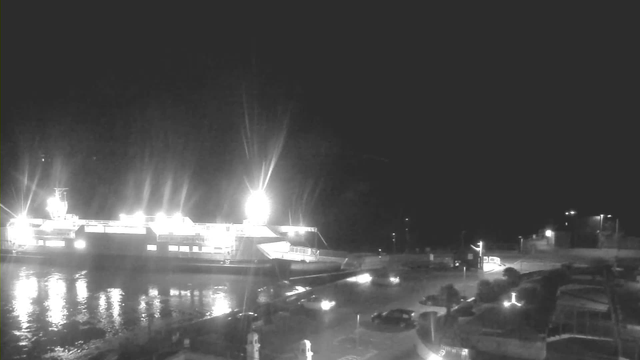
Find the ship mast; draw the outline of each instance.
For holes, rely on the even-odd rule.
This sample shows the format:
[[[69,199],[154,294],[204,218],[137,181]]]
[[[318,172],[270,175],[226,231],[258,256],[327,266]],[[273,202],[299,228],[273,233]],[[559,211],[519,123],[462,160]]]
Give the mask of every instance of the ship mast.
[[[47,200],[47,210],[53,220],[62,220],[65,218],[68,208],[68,204],[66,198],[66,191],[69,188],[55,188],[55,195]]]

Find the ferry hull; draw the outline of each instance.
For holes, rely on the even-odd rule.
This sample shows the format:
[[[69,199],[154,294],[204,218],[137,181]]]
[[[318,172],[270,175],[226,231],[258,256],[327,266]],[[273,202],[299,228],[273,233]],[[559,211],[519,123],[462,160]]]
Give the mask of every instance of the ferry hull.
[[[282,260],[237,260],[223,261],[203,258],[169,257],[114,254],[89,254],[41,252],[24,252],[3,250],[0,259],[1,264],[11,263],[22,264],[35,264],[47,266],[57,266],[79,268],[115,269],[136,272],[140,271],[161,272],[171,271],[224,274],[271,276],[286,280],[291,277],[336,272],[340,270],[340,263],[330,262],[317,262],[311,263]]]

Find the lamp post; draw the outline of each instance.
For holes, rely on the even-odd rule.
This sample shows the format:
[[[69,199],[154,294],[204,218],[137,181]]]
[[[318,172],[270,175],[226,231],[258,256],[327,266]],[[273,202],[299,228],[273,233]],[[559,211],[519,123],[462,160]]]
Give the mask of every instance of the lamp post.
[[[479,269],[479,270],[483,270],[483,242],[481,241],[478,242],[478,247],[476,247],[472,245],[470,245],[474,250],[478,251],[479,255],[478,263]]]
[[[396,234],[395,232],[391,234],[392,241],[393,245],[393,254],[396,254]]]
[[[519,236],[520,244],[520,252],[522,255],[523,251],[523,236]]]
[[[409,228],[410,220],[407,216],[405,219],[405,235],[406,239],[405,249],[405,253],[408,253],[410,248],[410,241]]]
[[[613,216],[609,214],[600,214],[600,231],[601,233],[603,229],[604,219],[605,217],[610,218]]]
[[[570,210],[565,212],[565,215],[571,218],[571,232],[570,243],[570,247],[575,247],[575,240],[576,220],[575,218],[577,214],[578,213],[574,210]]]

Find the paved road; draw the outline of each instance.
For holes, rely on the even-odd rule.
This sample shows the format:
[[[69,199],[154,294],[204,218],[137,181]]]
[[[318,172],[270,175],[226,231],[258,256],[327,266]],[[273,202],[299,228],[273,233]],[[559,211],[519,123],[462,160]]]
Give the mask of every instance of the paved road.
[[[396,308],[404,308],[414,310],[416,315],[434,308],[421,305],[417,302],[426,295],[437,293],[441,286],[452,283],[462,292],[469,296],[473,295],[478,277],[477,273],[467,273],[466,278],[466,287],[462,271],[440,272],[425,272],[413,271],[402,275],[401,284],[388,287],[375,285],[370,283],[362,284],[351,281],[343,281],[331,286],[316,290],[315,293],[321,296],[333,298],[337,301],[337,307],[329,312],[323,313],[314,323],[309,325],[312,329],[298,329],[298,334],[303,333],[305,338],[310,341],[314,360],[358,360],[419,359],[414,349],[415,331],[391,327],[375,326],[371,324],[370,317],[374,312]],[[265,345],[282,356],[291,353],[294,349]],[[496,273],[482,276],[491,278],[502,276]],[[265,332],[265,342],[270,343],[269,334]],[[360,326],[358,327],[357,316],[358,312],[360,317]],[[282,342],[282,334],[279,334],[279,341]]]

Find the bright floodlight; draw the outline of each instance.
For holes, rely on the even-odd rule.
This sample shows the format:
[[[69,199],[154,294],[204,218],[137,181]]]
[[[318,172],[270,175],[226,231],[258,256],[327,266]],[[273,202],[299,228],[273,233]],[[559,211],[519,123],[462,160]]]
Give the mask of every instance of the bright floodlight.
[[[167,217],[166,216],[163,212],[160,212],[156,214],[155,219],[156,222],[162,222],[166,221]]]
[[[546,230],[545,232],[545,236],[549,237],[553,236],[554,232],[551,230]]]
[[[326,300],[322,300],[320,305],[322,310],[328,311],[329,310],[335,305],[335,302]]]
[[[76,240],[74,243],[74,247],[78,249],[84,249],[86,246],[86,242],[83,240]]]
[[[145,219],[145,216],[143,212],[141,211],[137,211],[133,216],[134,221],[137,223],[144,223]]]
[[[265,224],[267,221],[270,214],[270,207],[269,200],[266,194],[262,189],[257,191],[252,191],[247,201],[245,206],[245,210],[247,218],[250,223],[259,224]]]

